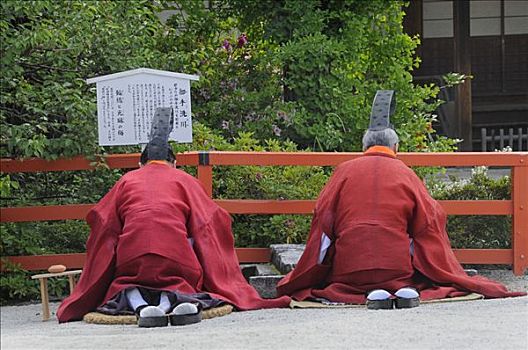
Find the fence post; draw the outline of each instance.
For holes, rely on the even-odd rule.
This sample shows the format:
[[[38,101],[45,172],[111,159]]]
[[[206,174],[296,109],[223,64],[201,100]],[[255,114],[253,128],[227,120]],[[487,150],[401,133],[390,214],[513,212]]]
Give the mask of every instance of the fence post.
[[[199,164],[197,168],[197,178],[202,184],[207,194],[212,198],[212,191],[213,186],[212,181],[212,167],[209,163],[209,152],[199,152]]]
[[[522,275],[528,266],[528,154],[524,154],[520,158],[518,166],[512,167],[512,195],[513,209],[512,230],[513,271],[515,275]]]

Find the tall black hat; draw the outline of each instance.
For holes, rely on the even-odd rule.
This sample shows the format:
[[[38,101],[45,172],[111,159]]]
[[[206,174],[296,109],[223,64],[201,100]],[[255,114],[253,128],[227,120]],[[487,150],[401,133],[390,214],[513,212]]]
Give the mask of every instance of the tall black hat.
[[[148,158],[150,160],[167,160],[169,146],[168,141],[169,135],[173,128],[174,120],[172,107],[160,107],[156,109],[151,125],[151,131],[149,137],[149,142],[147,146]]]
[[[369,128],[369,130],[374,131],[379,131],[388,128],[394,129],[390,122],[390,118],[394,113],[396,105],[396,101],[395,94],[394,90],[378,90],[375,96],[372,107]]]

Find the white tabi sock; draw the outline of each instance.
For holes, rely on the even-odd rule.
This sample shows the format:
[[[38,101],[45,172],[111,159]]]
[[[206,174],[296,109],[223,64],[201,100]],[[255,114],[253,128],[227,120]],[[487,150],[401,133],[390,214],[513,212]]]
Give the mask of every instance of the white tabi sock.
[[[178,315],[182,315],[195,314],[198,312],[198,308],[195,304],[187,303],[182,303],[178,305],[173,309],[172,314]]]
[[[127,288],[125,292],[129,305],[134,312],[139,306],[148,305],[148,304],[143,298],[138,288]]]
[[[416,290],[412,288],[404,287],[405,288],[400,288],[395,294],[397,297],[402,298],[409,299],[416,298],[420,295],[419,294]]]
[[[385,300],[390,298],[392,296],[391,295],[388,291],[381,289],[377,289],[370,292],[367,297],[368,300]]]
[[[160,307],[152,306],[148,306],[140,310],[140,317],[156,317],[165,316],[166,312],[159,308]]]
[[[168,297],[167,292],[161,292],[160,301],[158,307],[166,313],[171,309],[171,305],[169,300]]]

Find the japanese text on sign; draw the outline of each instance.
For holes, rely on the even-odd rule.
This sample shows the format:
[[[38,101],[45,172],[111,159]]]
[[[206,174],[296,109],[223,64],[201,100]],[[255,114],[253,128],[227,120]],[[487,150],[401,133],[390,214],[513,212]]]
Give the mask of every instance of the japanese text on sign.
[[[142,75],[135,75],[112,80],[97,82],[97,88],[99,135],[99,144],[104,146],[113,145],[127,145],[148,143],[152,117],[157,107],[172,107],[174,114],[174,127],[168,139],[182,143],[187,142],[192,142],[192,131],[190,85],[189,80],[170,77]]]

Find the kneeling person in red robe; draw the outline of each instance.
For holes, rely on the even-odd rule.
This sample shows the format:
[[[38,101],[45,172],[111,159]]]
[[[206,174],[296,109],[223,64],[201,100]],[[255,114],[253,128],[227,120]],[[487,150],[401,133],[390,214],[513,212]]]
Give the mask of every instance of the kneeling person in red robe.
[[[305,251],[295,269],[281,280],[277,288],[279,295],[289,295],[298,300],[318,300],[358,304],[366,304],[371,308],[413,307],[419,305],[419,299],[424,300],[460,296],[475,292],[490,298],[526,295],[526,293],[509,292],[503,285],[480,276],[469,277],[458,262],[451,248],[448,236],[445,230],[446,215],[440,204],[430,196],[423,183],[410,168],[397,158],[398,136],[388,122],[389,110],[387,106],[385,116],[376,115],[374,110],[381,111],[384,103],[376,103],[377,95],[370,128],[363,137],[364,156],[339,165],[318,198]]]
[[[214,307],[224,303],[232,304],[239,310],[280,307],[287,307],[290,301],[288,297],[266,300],[261,298],[253,287],[249,285],[242,275],[234,249],[230,215],[216,204],[207,194],[198,180],[184,172],[174,168],[174,156],[167,142],[168,133],[160,142],[151,141],[143,152],[141,160],[142,167],[124,175],[104,197],[86,216],[91,229],[87,244],[87,258],[80,279],[73,292],[60,306],[57,313],[59,322],[79,320],[87,313],[95,310],[109,314],[138,313],[144,326],[158,326],[157,317],[167,324],[168,312],[177,325],[181,316],[198,315],[199,309]],[[191,322],[194,317],[187,317]]]

